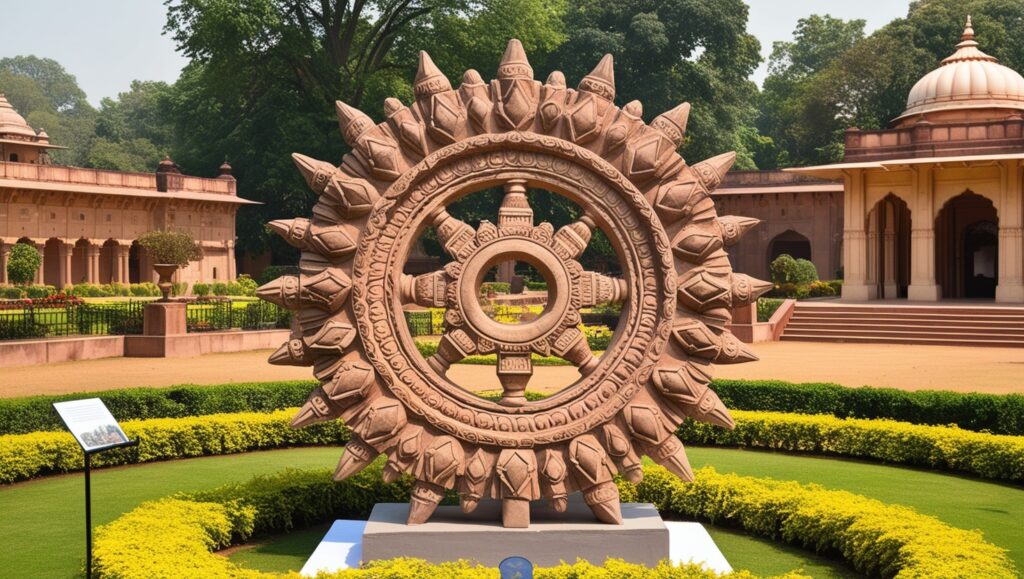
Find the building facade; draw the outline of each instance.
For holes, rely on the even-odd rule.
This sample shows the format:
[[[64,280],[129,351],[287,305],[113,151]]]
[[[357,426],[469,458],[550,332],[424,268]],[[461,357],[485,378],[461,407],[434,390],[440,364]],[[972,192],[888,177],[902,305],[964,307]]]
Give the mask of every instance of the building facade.
[[[953,54],[942,61],[939,67],[920,79],[909,94],[906,111],[883,130],[848,129],[845,138],[845,154],[842,163],[789,170],[802,174],[843,181],[843,228],[844,300],[905,299],[932,302],[945,299],[985,299],[1005,303],[1024,303],[1024,176],[1024,78],[980,50],[969,20]]]
[[[718,215],[739,215],[758,218],[762,222],[728,250],[734,270],[765,280],[771,279],[769,265],[779,255],[788,254],[795,258],[803,258],[814,262],[820,279],[834,279],[841,276],[842,262],[843,183],[780,171],[730,171],[713,195]]]
[[[226,162],[215,179],[183,175],[172,161],[165,159],[153,173],[129,173],[52,165],[47,151],[54,148],[43,131],[36,133],[0,93],[0,273],[0,283],[7,283],[7,258],[14,243],[32,243],[44,257],[35,282],[60,287],[81,283],[135,283],[156,280],[151,261],[135,239],[150,230],[171,229],[190,233],[201,246],[203,257],[177,272],[175,281],[190,283],[234,280],[236,276],[235,244],[235,218],[239,206],[253,202],[237,197],[236,183]]]

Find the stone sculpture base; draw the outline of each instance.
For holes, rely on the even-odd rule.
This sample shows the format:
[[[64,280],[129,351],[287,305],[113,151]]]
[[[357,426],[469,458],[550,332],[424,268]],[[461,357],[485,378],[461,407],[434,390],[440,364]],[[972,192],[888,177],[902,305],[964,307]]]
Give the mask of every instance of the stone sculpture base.
[[[148,304],[144,307],[143,334],[147,336],[158,336],[179,335],[187,333],[186,320],[186,304],[182,302],[156,302]]]
[[[512,529],[504,528],[501,523],[501,504],[497,501],[483,501],[473,513],[466,515],[456,506],[442,506],[437,509],[428,523],[410,526],[406,524],[409,504],[382,503],[375,506],[366,525],[362,540],[362,561],[368,561],[404,557],[420,558],[437,563],[465,558],[494,568],[506,557],[516,555],[526,557],[536,566],[552,566],[582,558],[597,564],[610,557],[651,566],[669,557],[669,532],[653,504],[621,504],[623,525],[610,525],[597,522],[589,508],[580,500],[573,500],[565,513],[558,513],[539,503],[533,503],[530,528]]]

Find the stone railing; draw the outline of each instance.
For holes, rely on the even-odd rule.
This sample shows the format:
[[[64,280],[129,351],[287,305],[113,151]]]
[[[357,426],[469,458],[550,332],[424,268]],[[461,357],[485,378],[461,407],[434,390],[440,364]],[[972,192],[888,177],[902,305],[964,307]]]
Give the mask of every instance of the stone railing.
[[[60,183],[157,190],[157,179],[155,173],[137,173],[113,171],[86,168],[22,163],[0,162],[0,178],[16,179]],[[173,190],[187,192],[200,192],[230,195],[236,195],[236,184],[233,179],[213,178],[206,178],[182,175],[175,175],[177,181]]]
[[[1010,153],[1024,151],[1024,119],[1008,118],[1003,120],[976,122],[940,123],[920,122],[911,126],[893,129],[873,130],[848,129],[845,134],[845,162],[868,161],[902,158]]]

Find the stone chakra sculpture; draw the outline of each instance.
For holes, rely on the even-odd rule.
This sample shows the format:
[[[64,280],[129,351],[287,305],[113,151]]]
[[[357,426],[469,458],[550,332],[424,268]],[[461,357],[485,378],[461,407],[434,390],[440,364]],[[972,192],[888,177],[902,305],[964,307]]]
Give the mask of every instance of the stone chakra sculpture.
[[[556,511],[565,511],[569,493],[579,490],[599,521],[621,523],[615,472],[634,482],[642,477],[640,456],[646,454],[685,480],[693,474],[675,430],[686,417],[731,428],[734,421],[709,384],[712,362],[739,363],[757,358],[726,329],[732,307],[751,302],[771,285],[732,272],[724,247],[733,243],[758,220],[717,216],[710,195],[734,160],[732,152],[689,167],[676,152],[684,136],[689,106],[685,103],[645,124],[639,101],[615,107],[612,57],[608,54],[572,91],[559,71],[537,83],[520,42],[510,41],[493,82],[470,69],[456,90],[423,52],[414,84],[415,103],[407,107],[394,98],[385,100],[386,121],[376,126],[366,114],[338,101],[337,110],[342,135],[352,150],[338,167],[297,154],[294,161],[319,198],[311,219],[275,220],[269,226],[302,251],[299,276],[284,276],[258,289],[258,296],[297,311],[292,338],[269,358],[273,364],[311,365],[320,382],[291,424],[295,427],[341,418],[353,429],[334,477],[341,481],[385,454],[384,480],[390,483],[406,472],[415,478],[408,524],[426,522],[448,489],[456,489],[465,513],[489,496],[501,501],[505,527],[527,527],[530,501],[547,497]],[[549,284],[549,302],[538,319],[514,327],[489,319],[478,302],[480,284],[492,265],[523,260],[540,270]],[[482,399],[445,379],[449,366],[468,355],[495,353],[503,397],[497,402]],[[578,366],[582,379],[547,399],[530,403],[523,397],[535,354],[559,356]],[[600,359],[593,357],[581,329],[579,309],[605,302],[622,302],[624,310],[612,344]],[[445,331],[435,355],[424,360],[406,327],[402,304],[445,308]],[[496,224],[484,221],[476,229],[447,213],[446,206],[470,192],[501,185],[506,192]],[[549,223],[534,224],[527,194],[529,186],[567,196],[585,209],[580,219],[556,231]],[[415,277],[403,274],[403,266],[420,234],[431,225],[452,261],[439,271]],[[597,227],[603,230],[617,251],[624,272],[621,280],[585,270],[577,261]]]

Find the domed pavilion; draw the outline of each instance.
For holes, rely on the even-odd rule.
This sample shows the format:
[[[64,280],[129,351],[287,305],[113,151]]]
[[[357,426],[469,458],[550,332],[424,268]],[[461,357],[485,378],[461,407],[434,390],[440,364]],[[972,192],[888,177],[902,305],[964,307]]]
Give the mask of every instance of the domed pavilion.
[[[842,163],[790,170],[828,179],[842,179],[844,190],[843,263],[845,276],[842,297],[850,301],[903,298],[913,301],[935,301],[953,299],[990,299],[1005,303],[1024,303],[1024,258],[1022,172],[1024,157],[1024,78],[980,49],[969,17],[955,51],[916,83],[908,95],[906,110],[884,130],[848,129],[845,136],[845,153]]]

